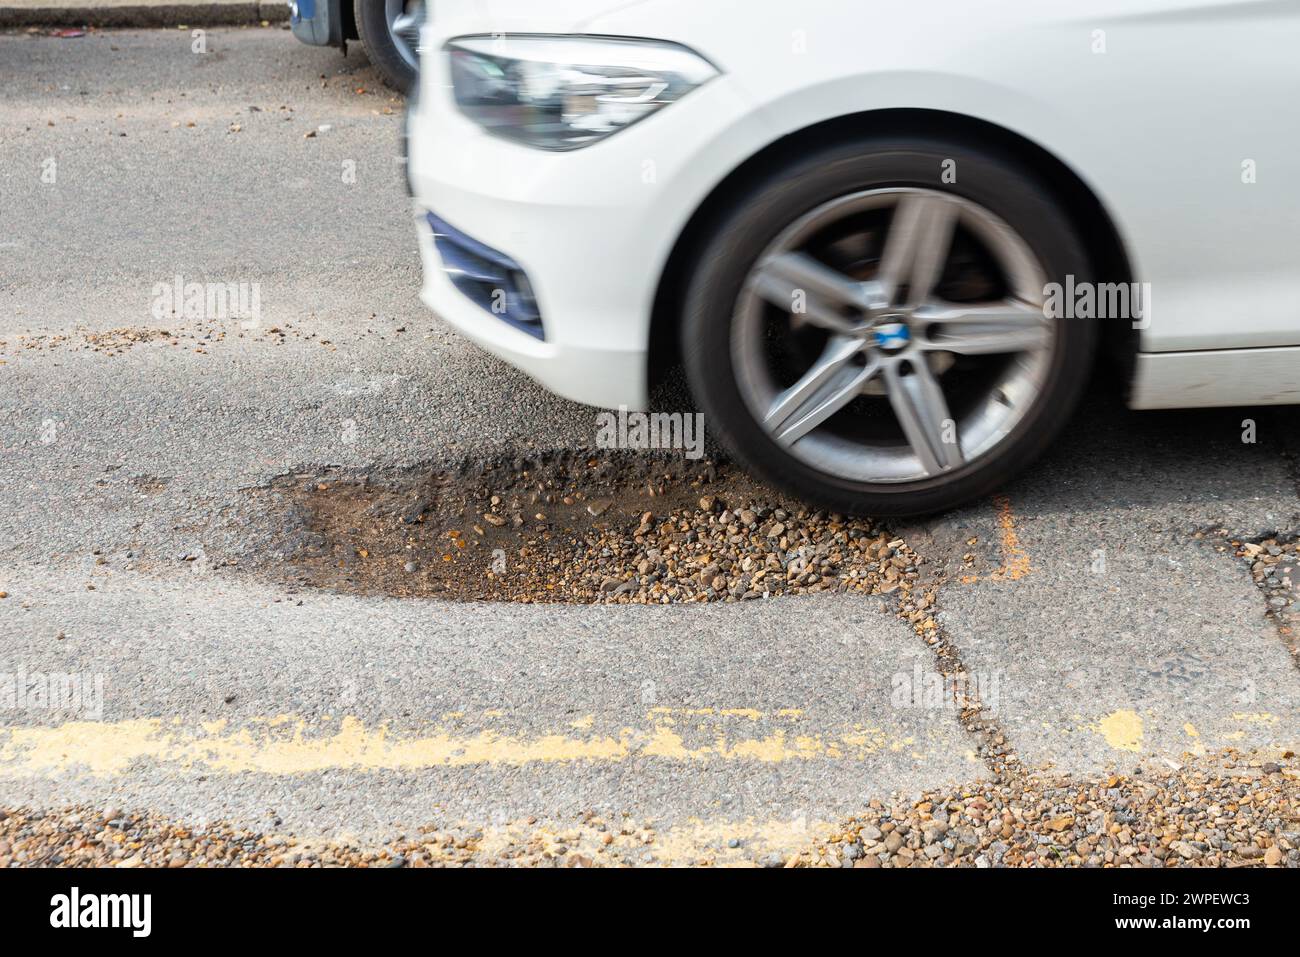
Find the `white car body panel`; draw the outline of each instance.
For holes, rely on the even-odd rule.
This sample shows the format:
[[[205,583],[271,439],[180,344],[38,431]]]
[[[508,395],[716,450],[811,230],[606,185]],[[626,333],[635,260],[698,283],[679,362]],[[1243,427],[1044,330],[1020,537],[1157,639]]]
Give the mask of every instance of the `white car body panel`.
[[[1137,282],[1149,283],[1151,311],[1140,323],[1140,353],[1195,353],[1194,363],[1138,361],[1133,401],[1140,408],[1278,401],[1285,389],[1214,382],[1216,366],[1235,379],[1300,361],[1300,340],[1300,125],[1292,106],[1300,85],[1300,2],[1285,0],[920,0],[904,5],[836,0],[566,0],[560,2],[437,0],[425,32],[420,104],[412,118],[411,173],[418,205],[515,258],[529,272],[547,325],[547,343],[492,322],[442,278],[425,229],[426,302],[468,335],[570,398],[600,405],[644,406],[651,306],[664,265],[688,218],[729,173],[772,142],[824,120],[876,110],[910,108],[958,113],[1008,129],[1055,155],[1088,186],[1115,224]],[[491,137],[460,114],[451,98],[443,44],[457,35],[514,32],[575,32],[672,40],[715,62],[724,74],[648,120],[593,146],[569,153],[546,153]],[[1171,369],[1196,369],[1195,402],[1171,380]]]
[[[1137,409],[1300,404],[1300,347],[1187,352],[1139,353],[1129,405]]]

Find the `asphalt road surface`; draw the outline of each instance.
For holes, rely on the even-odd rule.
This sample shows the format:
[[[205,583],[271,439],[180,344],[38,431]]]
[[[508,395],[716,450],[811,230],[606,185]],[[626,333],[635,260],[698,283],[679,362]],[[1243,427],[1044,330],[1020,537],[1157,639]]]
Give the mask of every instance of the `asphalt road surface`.
[[[753,858],[792,849],[873,799],[984,779],[995,771],[953,707],[900,707],[890,692],[895,676],[934,673],[942,661],[905,621],[875,602],[835,594],[689,607],[505,605],[300,591],[193,559],[213,553],[255,563],[282,519],[246,494],[278,477],[330,466],[360,471],[452,467],[469,459],[595,445],[595,412],[553,397],[443,328],[418,302],[419,265],[397,151],[401,108],[359,55],[307,48],[280,29],[209,30],[203,55],[185,31],[102,32],[79,39],[0,35],[0,591],[0,674],[101,675],[103,708],[77,713],[0,700],[0,806],[88,803],[321,836],[380,840],[421,825],[507,828],[522,820],[565,822],[591,810],[652,823],[664,837],[644,859]],[[1233,544],[1300,531],[1297,489],[1300,419],[1292,409],[1129,413],[1114,381],[1102,378],[1053,454],[996,500],[891,530],[946,575],[936,600],[943,642],[984,685],[989,726],[1023,765],[1090,775],[1227,748],[1277,750],[1300,745],[1300,680],[1287,635]],[[157,315],[157,285],[189,281],[258,284],[260,321]]]

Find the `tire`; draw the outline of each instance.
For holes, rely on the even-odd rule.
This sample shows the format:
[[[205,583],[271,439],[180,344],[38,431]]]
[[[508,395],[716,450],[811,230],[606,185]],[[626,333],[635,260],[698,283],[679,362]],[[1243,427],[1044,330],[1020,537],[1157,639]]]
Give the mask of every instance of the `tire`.
[[[355,18],[360,39],[372,64],[376,68],[385,84],[403,95],[409,95],[415,87],[418,70],[404,58],[398,46],[399,41],[393,36],[387,14],[385,0],[355,0]]]
[[[770,406],[757,385],[769,374],[748,358],[756,354],[750,327],[760,312],[767,329],[797,322],[794,312],[778,308],[774,320],[769,293],[754,307],[756,279],[787,267],[762,266],[787,256],[782,240],[840,207],[861,218],[876,215],[872,208],[854,214],[858,206],[893,202],[875,268],[882,278],[889,235],[909,235],[900,217],[905,201],[914,209],[955,207],[960,231],[968,220],[1001,243],[1012,240],[984,225],[993,221],[1009,227],[1019,244],[1007,248],[1030,254],[1006,261],[1037,266],[1034,276],[1064,284],[1071,274],[1076,284],[1093,279],[1090,264],[1074,225],[1046,187],[1026,168],[992,149],[912,136],[866,138],[825,148],[772,171],[746,191],[745,203],[720,217],[707,232],[685,296],[681,338],[688,383],[719,443],[760,479],[802,500],[834,512],[874,516],[907,516],[943,511],[993,491],[1026,466],[1046,448],[1073,411],[1090,374],[1099,336],[1096,322],[1047,318],[1041,305],[1045,290],[1034,300],[1003,296],[1036,316],[1007,318],[1032,324],[1028,356],[943,354],[974,381],[1033,372],[1034,389],[1009,393],[1030,396],[1016,406],[1000,384],[990,399],[971,386],[971,408],[1018,416],[1001,432],[972,417],[993,443],[966,459],[967,420],[942,449],[907,432],[908,408],[927,406],[931,392],[917,393],[917,383],[938,381],[941,393],[937,408],[948,411],[944,373],[934,371],[940,359],[918,350],[942,348],[945,334],[970,335],[971,326],[927,325],[924,345],[908,317],[901,334],[887,309],[864,313],[853,321],[874,324],[857,365],[891,362],[895,373],[860,371],[882,381],[879,402],[857,392],[847,405],[794,442],[779,441],[770,422],[780,420],[779,403],[811,378],[811,371],[777,390]],[[862,464],[852,458],[854,429],[867,432],[865,422],[877,430],[896,430],[903,440],[862,439]],[[826,334],[828,343],[843,341],[838,332],[806,327],[800,332],[779,332],[783,336]],[[946,185],[940,175],[954,159],[957,181]],[[934,288],[951,272],[945,254]],[[850,382],[854,373],[836,371],[834,382]],[[1014,270],[1018,281],[1027,282],[1027,265]],[[913,297],[907,282],[888,287]],[[892,273],[913,276],[915,262]],[[883,480],[869,470],[896,471]],[[956,412],[941,421],[956,428]],[[796,417],[817,404],[799,406]],[[917,362],[902,358],[916,349]],[[921,307],[914,316],[935,316]],[[923,471],[911,474],[913,458]]]

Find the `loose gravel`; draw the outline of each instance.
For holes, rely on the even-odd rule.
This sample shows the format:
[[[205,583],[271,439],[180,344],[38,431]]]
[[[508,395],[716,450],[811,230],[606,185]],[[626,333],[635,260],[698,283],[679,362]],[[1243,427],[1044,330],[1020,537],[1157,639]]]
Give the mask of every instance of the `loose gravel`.
[[[0,339],[0,364],[25,353],[90,352],[113,358],[124,356],[136,347],[154,348],[163,351],[182,349],[206,356],[244,341],[282,347],[293,340],[335,349],[336,342],[298,323],[287,321],[277,325],[263,325],[258,321],[238,319],[209,319],[179,316],[174,310],[161,321],[177,324],[175,328],[142,326],[123,326],[100,330],[82,327],[66,332],[36,332],[12,334],[12,338]],[[371,313],[365,325],[356,330],[359,338],[396,336],[409,331],[406,324],[394,324]]]
[[[0,867],[241,867],[306,868],[359,867],[366,868],[496,866],[551,867],[636,866],[654,862],[656,854],[663,854],[655,828],[626,819],[611,823],[590,812],[568,826],[545,824],[531,818],[498,828],[449,831],[422,829],[414,835],[400,835],[388,843],[368,845],[346,841],[307,841],[288,835],[250,831],[222,823],[182,824],[154,814],[125,814],[118,810],[78,806],[61,810],[0,810]],[[694,863],[713,863],[704,856]]]
[[[917,801],[889,806],[873,800],[867,812],[847,824],[831,839],[787,860],[785,866],[891,868],[968,866],[981,867],[1300,867],[1300,769],[1291,751],[1275,758],[1231,752],[1197,759],[1177,769],[1148,768],[1128,776],[1115,775],[1092,781],[1025,775],[953,791],[927,793]]]

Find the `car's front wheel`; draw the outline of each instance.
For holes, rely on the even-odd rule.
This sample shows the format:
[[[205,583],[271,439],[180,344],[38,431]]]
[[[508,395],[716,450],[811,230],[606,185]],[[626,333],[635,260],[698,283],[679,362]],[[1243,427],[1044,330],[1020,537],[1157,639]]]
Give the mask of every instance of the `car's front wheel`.
[[[780,169],[754,188],[743,205],[715,224],[692,275],[683,316],[683,349],[688,378],[711,431],[759,476],[799,497],[838,512],[900,516],[941,510],[993,490],[1043,450],[1074,406],[1089,373],[1097,339],[1095,322],[1049,318],[1043,306],[1047,283],[1089,280],[1088,258],[1068,216],[1030,171],[997,154],[936,140],[878,138],[827,148]]]

